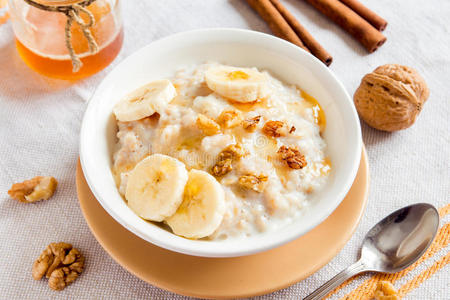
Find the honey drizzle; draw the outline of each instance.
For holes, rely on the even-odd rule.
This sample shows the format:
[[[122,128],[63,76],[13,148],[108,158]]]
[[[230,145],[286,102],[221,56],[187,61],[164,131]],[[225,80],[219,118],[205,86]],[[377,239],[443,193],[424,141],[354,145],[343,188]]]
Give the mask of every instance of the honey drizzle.
[[[319,171],[321,176],[326,176],[330,173],[331,169],[331,161],[329,157],[326,157],[320,164],[322,165],[319,167]]]
[[[326,117],[324,112],[319,102],[313,97],[300,88],[299,90],[300,94],[303,99],[305,100],[309,107],[307,108],[311,108],[313,110],[313,114],[315,123],[319,126],[320,132],[322,134],[326,127]]]
[[[236,102],[236,101],[229,99],[227,99],[229,103],[235,107],[237,109],[238,109],[243,112],[249,112],[259,108],[263,108],[265,109],[269,108],[267,99],[265,98],[263,99],[257,100],[253,102],[245,103]]]

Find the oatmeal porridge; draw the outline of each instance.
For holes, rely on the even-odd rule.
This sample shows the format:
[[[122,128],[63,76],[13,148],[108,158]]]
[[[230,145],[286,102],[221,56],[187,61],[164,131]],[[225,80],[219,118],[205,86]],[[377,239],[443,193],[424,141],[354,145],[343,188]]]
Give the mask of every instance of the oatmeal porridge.
[[[317,101],[297,87],[283,83],[267,72],[251,68],[240,68],[211,63],[205,63],[180,70],[169,80],[154,81],[128,95],[117,104],[114,109],[118,127],[118,141],[113,160],[113,173],[120,193],[134,212],[146,220],[165,223],[176,234],[190,238],[223,239],[245,237],[272,230],[288,224],[300,216],[310,197],[326,183],[331,166],[326,154],[326,144],[321,134],[325,126],[325,116]]]

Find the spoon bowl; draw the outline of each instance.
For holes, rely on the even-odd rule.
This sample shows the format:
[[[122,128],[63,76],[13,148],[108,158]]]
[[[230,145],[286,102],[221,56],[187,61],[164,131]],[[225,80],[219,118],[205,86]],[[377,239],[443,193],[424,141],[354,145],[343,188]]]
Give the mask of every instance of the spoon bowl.
[[[348,279],[360,273],[371,271],[375,272],[392,273],[398,272],[406,268],[415,262],[422,256],[432,243],[439,227],[439,214],[436,208],[429,204],[423,203],[419,203],[402,208],[392,213],[374,226],[366,235],[361,250],[361,255],[360,260],[338,274],[305,298],[303,300],[317,300],[321,299],[338,286]]]
[[[439,214],[435,207],[429,204],[422,203],[405,207],[394,212],[375,225],[367,234],[364,240],[361,252],[361,259],[370,271],[389,273],[395,273],[408,267],[420,258],[430,246],[439,227]]]

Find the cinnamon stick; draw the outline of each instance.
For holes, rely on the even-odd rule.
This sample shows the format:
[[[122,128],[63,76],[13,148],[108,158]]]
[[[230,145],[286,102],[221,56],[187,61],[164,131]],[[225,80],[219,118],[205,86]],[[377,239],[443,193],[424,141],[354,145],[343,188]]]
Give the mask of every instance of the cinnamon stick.
[[[270,0],[271,2],[283,17],[302,41],[312,54],[328,66],[332,63],[333,58],[314,38],[298,21],[286,8],[279,0]]]
[[[339,0],[354,11],[368,22],[377,29],[377,30],[382,31],[386,28],[387,24],[387,21],[365,6],[360,2],[357,0]]]
[[[386,37],[355,12],[344,4],[338,0],[307,0],[310,4],[337,24],[352,35],[357,40],[370,52],[374,52],[386,41]]]
[[[247,0],[248,4],[256,11],[269,26],[273,33],[279,37],[288,41],[300,47],[308,52],[310,52],[284,18],[272,4],[269,0]]]

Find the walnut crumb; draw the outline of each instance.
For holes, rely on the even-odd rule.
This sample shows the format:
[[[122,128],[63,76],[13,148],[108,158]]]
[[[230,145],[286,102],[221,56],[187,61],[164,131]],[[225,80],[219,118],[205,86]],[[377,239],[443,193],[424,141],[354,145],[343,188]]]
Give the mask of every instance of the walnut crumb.
[[[233,110],[224,110],[219,116],[217,122],[222,126],[225,128],[232,128],[237,126],[241,123],[242,119],[242,116],[240,112]]]
[[[35,280],[39,280],[44,276],[49,279],[48,284],[51,289],[56,290],[61,290],[73,282],[82,273],[84,266],[84,258],[80,252],[70,244],[61,242],[57,243],[52,243],[46,247],[39,257],[34,263],[32,269],[32,275]]]
[[[197,126],[201,129],[204,134],[210,136],[210,135],[214,135],[220,132],[220,126],[213,120],[206,116],[202,114],[199,114],[196,122]]]
[[[43,200],[48,200],[52,196],[56,189],[57,185],[57,180],[50,176],[38,176],[20,183],[14,183],[8,193],[12,198],[21,202],[27,203],[31,203]]]
[[[268,177],[264,175],[259,175],[247,174],[249,175],[244,175],[239,178],[238,182],[240,186],[244,188],[253,190],[253,191],[261,193],[264,189],[268,180]]]
[[[270,121],[266,122],[262,130],[265,135],[273,137],[278,137],[285,136],[289,131],[289,130],[284,122],[280,121]]]
[[[212,174],[215,176],[223,176],[228,173],[232,170],[232,162],[239,159],[247,153],[241,144],[234,144],[228,146],[219,153],[217,162],[212,169]]]
[[[292,133],[296,131],[296,129],[293,125],[289,131],[289,133]]]
[[[374,294],[374,299],[379,300],[399,300],[400,298],[396,290],[390,281],[381,281],[377,283],[377,287]]]
[[[301,169],[307,165],[307,163],[304,155],[300,153],[300,151],[292,147],[281,146],[278,151],[280,155],[282,160],[286,161],[287,164],[290,168],[295,169]]]
[[[261,116],[257,116],[252,118],[247,119],[242,122],[244,129],[248,131],[253,132],[256,130],[257,126],[261,119]]]

